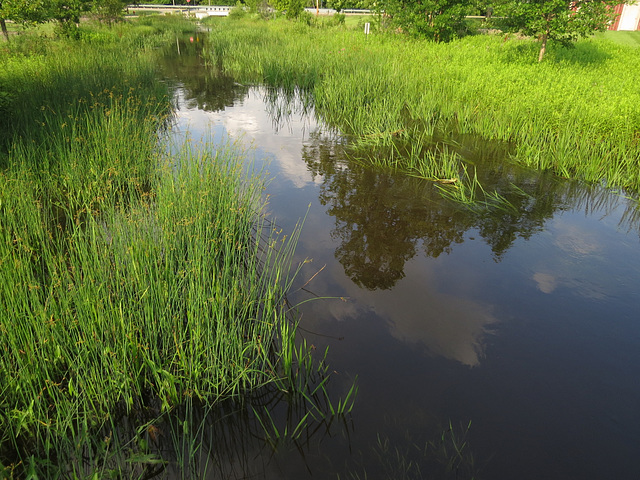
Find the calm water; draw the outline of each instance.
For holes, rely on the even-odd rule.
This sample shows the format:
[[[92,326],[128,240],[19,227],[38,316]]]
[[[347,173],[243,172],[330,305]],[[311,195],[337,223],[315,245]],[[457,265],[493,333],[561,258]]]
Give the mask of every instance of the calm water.
[[[510,197],[519,212],[494,215],[471,214],[443,200],[430,182],[383,173],[350,163],[344,153],[349,141],[319,124],[298,102],[268,102],[269,91],[212,78],[188,41],[177,54],[166,57],[166,77],[176,86],[177,117],[174,135],[177,142],[185,138],[240,139],[258,164],[266,164],[272,180],[267,190],[271,215],[286,232],[307,215],[297,252],[298,260],[313,259],[301,271],[291,302],[296,303],[315,297],[333,297],[301,304],[303,336],[322,351],[328,344],[332,394],[343,395],[356,377],[360,393],[349,421],[274,450],[259,443],[235,438],[230,448],[242,450],[216,471],[225,478],[448,478],[510,479],[606,479],[640,478],[640,266],[639,217],[630,201],[594,186],[589,188],[515,168],[504,161],[504,148],[458,138],[458,151],[477,166],[483,185],[499,189],[513,183],[526,193]],[[446,433],[444,447],[440,439],[451,424],[456,442],[466,441],[462,457],[452,454],[452,437]],[[453,461],[458,470],[449,471],[446,462]]]

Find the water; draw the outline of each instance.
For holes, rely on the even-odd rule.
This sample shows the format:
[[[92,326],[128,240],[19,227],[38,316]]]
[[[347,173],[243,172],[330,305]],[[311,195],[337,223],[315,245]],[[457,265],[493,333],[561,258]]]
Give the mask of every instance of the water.
[[[166,57],[167,78],[176,86],[178,110],[174,138],[241,139],[258,165],[265,164],[271,178],[267,191],[271,215],[285,231],[290,231],[306,215],[296,259],[312,259],[303,266],[290,300],[301,305],[301,334],[320,351],[329,345],[332,395],[343,395],[356,378],[360,391],[349,421],[273,451],[254,441],[240,465],[225,470],[224,478],[418,478],[569,479],[637,478],[640,474],[637,458],[640,448],[640,269],[639,218],[633,201],[598,187],[588,187],[515,168],[503,159],[504,148],[460,137],[456,149],[477,166],[482,185],[498,188],[513,183],[526,193],[509,198],[519,207],[517,213],[473,214],[444,200],[430,182],[376,171],[350,162],[344,153],[349,141],[318,123],[301,102],[270,104],[267,90],[213,79],[193,52],[200,38],[182,45],[181,56]],[[464,442],[462,456],[453,453]]]

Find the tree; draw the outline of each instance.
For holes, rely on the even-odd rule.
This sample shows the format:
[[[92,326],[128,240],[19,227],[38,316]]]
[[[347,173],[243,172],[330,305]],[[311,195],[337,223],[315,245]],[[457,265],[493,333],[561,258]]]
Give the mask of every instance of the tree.
[[[304,10],[305,2],[304,0],[271,0],[269,3],[277,10],[281,12],[286,12],[287,18],[295,18],[299,17]]]
[[[6,20],[10,20],[23,24],[30,24],[41,23],[53,20],[58,21],[63,33],[67,35],[75,35],[80,18],[81,13],[88,11],[92,4],[91,0],[0,0],[0,25],[8,41],[8,33],[4,24]]]
[[[63,35],[71,37],[78,37],[78,32],[77,27],[80,21],[80,16],[91,8],[91,0],[50,0],[49,18],[58,21],[59,27]]]
[[[448,41],[465,31],[466,27],[464,21],[471,0],[381,0],[377,5],[381,12],[391,20],[392,25],[413,36],[429,38],[438,41]]]
[[[489,17],[496,15],[500,16],[504,14],[504,8],[505,4],[509,3],[514,0],[470,0],[470,15],[481,15]]]
[[[8,31],[6,25],[6,20],[10,20],[22,24],[26,24],[42,22],[47,20],[47,3],[43,0],[0,0],[0,28],[7,41],[9,40]]]
[[[606,29],[613,19],[614,15],[614,7],[620,0],[528,0],[523,1],[513,0],[506,7],[505,30],[512,32],[519,31],[528,36],[539,37],[541,45],[538,61],[542,61],[545,54],[548,40],[555,41],[566,46],[581,37],[585,37],[597,31]]]
[[[327,8],[333,9],[339,12],[345,9],[370,9],[372,1],[368,0],[326,0],[324,3]]]
[[[94,3],[94,11],[100,20],[110,25],[115,21],[121,18],[124,10],[129,2],[126,0],[100,0]]]

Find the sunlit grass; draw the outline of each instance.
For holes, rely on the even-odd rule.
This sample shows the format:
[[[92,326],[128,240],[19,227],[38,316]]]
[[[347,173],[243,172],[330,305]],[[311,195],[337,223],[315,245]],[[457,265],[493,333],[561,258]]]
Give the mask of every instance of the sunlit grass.
[[[479,214],[491,213],[500,211],[517,214],[518,210],[509,200],[497,191],[487,192],[478,180],[475,170],[472,177],[467,168],[463,167],[464,172],[461,176],[459,181],[441,182],[435,185],[444,197],[454,201],[455,204],[469,210],[474,213]],[[522,191],[513,186],[512,189],[517,194],[527,195]]]
[[[365,142],[374,135],[382,137],[395,132],[422,132],[425,139],[434,133],[446,138],[450,134],[469,134],[513,144],[512,159],[524,165],[587,181],[639,191],[640,128],[639,93],[640,58],[633,49],[598,38],[581,41],[572,49],[552,49],[543,65],[536,63],[535,42],[497,36],[475,36],[444,44],[413,41],[400,36],[363,33],[343,28],[311,28],[299,23],[281,22],[227,22],[214,24],[207,55],[215,67],[242,82],[262,83],[287,89],[299,88],[312,94],[318,115],[330,125]]]
[[[613,42],[623,45],[635,47],[640,47],[640,31],[607,31],[603,32],[599,32],[594,35],[599,38],[605,38]]]

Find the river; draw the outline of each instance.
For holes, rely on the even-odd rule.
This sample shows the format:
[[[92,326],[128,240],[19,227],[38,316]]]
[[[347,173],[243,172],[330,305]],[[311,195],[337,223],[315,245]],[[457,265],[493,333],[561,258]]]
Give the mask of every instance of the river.
[[[444,200],[430,181],[373,170],[349,159],[349,140],[321,124],[299,98],[286,101],[263,87],[246,86],[212,76],[197,55],[200,37],[195,35],[165,57],[162,68],[176,95],[175,140],[210,138],[214,142],[238,141],[248,149],[248,159],[269,171],[268,196],[270,217],[287,233],[306,216],[295,258],[304,263],[290,296],[291,304],[299,304],[301,335],[321,352],[328,346],[332,395],[343,396],[355,380],[359,389],[354,409],[345,422],[274,450],[253,443],[238,462],[214,469],[221,478],[400,478],[573,479],[637,478],[640,474],[637,458],[640,442],[640,220],[636,203],[615,192],[517,168],[508,162],[507,147],[458,137],[453,147],[475,167],[484,186],[516,185],[521,193],[510,199],[517,211],[472,212]]]

